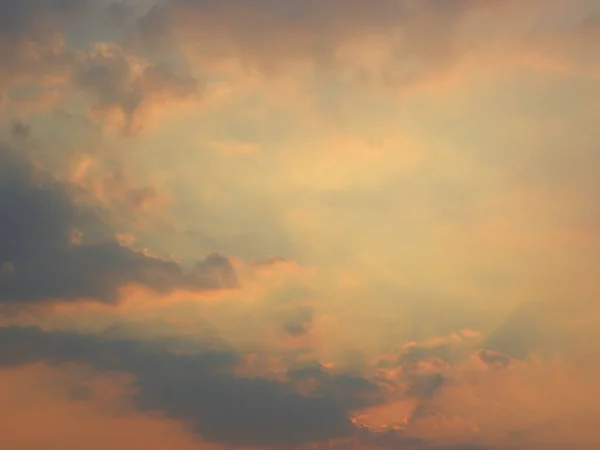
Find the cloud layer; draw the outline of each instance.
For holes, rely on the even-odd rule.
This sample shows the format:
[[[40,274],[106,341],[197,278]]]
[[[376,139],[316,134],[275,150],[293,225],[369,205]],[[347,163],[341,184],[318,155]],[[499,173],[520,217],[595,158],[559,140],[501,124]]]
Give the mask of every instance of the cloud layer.
[[[5,219],[0,227],[0,259],[3,268],[2,277],[1,302],[14,304],[54,300],[80,300],[117,301],[120,287],[130,284],[140,284],[162,292],[178,289],[198,290],[231,287],[235,285],[235,277],[227,259],[216,255],[211,255],[204,261],[197,264],[191,273],[186,273],[176,262],[159,259],[122,245],[110,233],[110,229],[93,213],[77,206],[64,186],[53,180],[45,173],[36,169],[27,161],[14,152],[4,149],[1,153],[0,209]],[[88,242],[84,230],[97,235]]]
[[[600,350],[597,255],[600,250],[597,142],[600,6],[590,0],[329,0],[101,0],[0,0],[0,434],[7,449],[79,449],[82,441],[93,450],[355,449],[460,450],[594,450],[598,448]]]

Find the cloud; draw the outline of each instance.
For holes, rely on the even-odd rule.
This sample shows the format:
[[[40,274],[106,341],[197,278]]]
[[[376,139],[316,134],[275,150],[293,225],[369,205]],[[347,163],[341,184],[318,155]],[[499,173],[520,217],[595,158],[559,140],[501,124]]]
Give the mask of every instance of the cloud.
[[[73,83],[89,94],[93,103],[91,110],[92,120],[115,128],[126,135],[136,134],[146,126],[146,122],[153,114],[172,107],[173,103],[192,101],[199,91],[199,81],[192,76],[179,73],[166,64],[149,62],[125,52],[119,45],[111,43],[95,43],[92,48],[76,56],[73,71]]]
[[[399,357],[391,355],[380,362],[377,378],[387,391],[387,401],[353,414],[353,422],[376,433],[398,433],[403,436],[423,439],[423,444],[415,448],[525,448],[542,449],[552,433],[561,442],[596,442],[598,438],[592,438],[588,422],[594,420],[594,411],[600,404],[600,392],[593,382],[599,372],[598,360],[576,363],[571,357],[543,356],[533,353],[526,359],[520,360],[504,354],[479,348],[486,343],[469,332],[469,337],[462,333],[428,342],[410,344],[401,351]],[[448,346],[462,347],[464,351],[449,358],[446,351],[440,355],[439,348]],[[552,432],[547,424],[564,422],[571,424],[558,431]],[[408,349],[415,348],[438,348],[435,353],[416,353]],[[574,429],[581,430],[582,438],[573,437]],[[408,353],[412,356],[408,359],[404,356]]]
[[[66,44],[57,26],[61,19],[71,18],[78,14],[85,2],[52,0],[26,0],[22,1],[2,0],[0,4],[0,57],[3,62],[3,69],[0,73],[0,91],[5,91],[15,84],[42,83],[64,80],[68,73],[69,63],[69,55]]]
[[[168,201],[164,196],[160,195],[156,187],[152,185],[140,185],[134,176],[119,161],[113,162],[112,167],[105,167],[102,163],[100,158],[84,153],[76,156],[66,176],[70,183],[80,187],[108,210],[124,209],[126,213],[137,215],[154,211],[160,211]]]
[[[313,323],[314,317],[314,310],[310,307],[298,307],[286,321],[284,325],[284,330],[292,336],[294,337],[298,337],[309,333]]]
[[[0,3],[0,29],[3,35],[21,35],[29,33],[31,30],[42,26],[44,21],[50,21],[71,16],[83,10],[86,5],[87,1],[69,0],[25,0],[21,1],[9,0],[2,0]]]
[[[463,63],[474,66],[485,60],[497,66],[500,60],[545,60],[539,56],[541,46],[546,50],[553,46],[547,39],[546,27],[554,27],[543,11],[561,11],[565,3],[560,1],[543,2],[530,0],[524,2],[487,0],[482,1],[462,0],[425,0],[417,2],[406,0],[350,0],[316,1],[286,0],[275,2],[268,0],[241,1],[237,0],[171,0],[157,4],[140,20],[139,29],[142,39],[155,48],[158,43],[179,46],[187,56],[201,67],[220,67],[215,62],[236,62],[245,71],[279,75],[290,69],[317,69],[328,75],[363,83],[399,88],[425,83],[432,79],[453,78],[456,67]],[[572,10],[589,12],[590,6],[583,1],[570,2]],[[506,21],[520,21],[515,30],[506,31]],[[530,27],[525,39],[517,39],[521,32],[521,27]],[[565,60],[560,50],[547,60]]]
[[[13,328],[0,328],[0,364],[9,367],[37,362],[58,363],[81,363],[103,371],[114,371],[134,375],[137,390],[135,401],[140,409],[160,411],[167,416],[190,422],[204,441],[243,446],[288,446],[352,435],[355,430],[347,416],[348,411],[369,404],[379,389],[368,381],[354,376],[328,374],[319,368],[309,368],[289,372],[289,382],[280,382],[258,378],[239,378],[231,373],[240,356],[225,350],[206,351],[195,354],[174,353],[160,346],[151,347],[132,341],[114,341],[74,334],[46,333],[34,328]],[[310,395],[301,395],[294,384],[309,379],[314,380],[316,388]]]
[[[131,404],[131,380],[125,376],[98,373],[80,366],[49,366],[36,364],[0,370],[0,428],[5,448],[24,449],[59,448],[63,450],[77,450],[83,444],[88,450],[104,450],[108,447],[114,450],[160,450],[173,446],[181,450],[216,450],[195,440],[193,434],[185,425],[173,420],[139,412]]]
[[[490,351],[465,352],[463,357],[445,361],[431,354],[405,360],[406,348],[376,375],[359,376],[324,367],[316,362],[270,367],[277,372],[254,375],[238,371],[248,363],[247,355],[235,351],[222,341],[206,341],[200,346],[181,346],[177,340],[137,341],[125,338],[42,331],[38,328],[0,327],[0,367],[6,369],[42,363],[54,367],[68,367],[74,363],[88,367],[100,375],[123,374],[131,378],[131,399],[139,412],[157,412],[190,425],[201,442],[243,447],[344,448],[386,449],[403,448],[414,450],[522,448],[526,444],[537,450],[546,435],[565,443],[596,442],[588,425],[600,401],[600,393],[594,384],[599,366],[593,365],[576,367],[564,360],[536,359],[521,361]],[[468,331],[408,346],[426,348],[449,346],[477,347],[474,342],[478,337]],[[569,422],[569,427],[548,427],[555,422]],[[573,430],[581,430],[581,438],[572,437]]]
[[[28,138],[31,133],[31,126],[28,124],[18,120],[14,120],[11,125],[11,134],[15,137],[22,139]]]
[[[83,91],[91,102],[90,117],[93,122],[127,135],[137,134],[176,105],[193,104],[199,92],[199,82],[195,77],[175,71],[169,64],[147,61],[143,58],[128,53],[116,42],[94,42],[86,49],[78,48],[71,35],[82,34],[73,24],[79,22],[87,24],[92,30],[102,18],[122,14],[124,9],[115,6],[116,2],[93,4],[85,1],[57,0],[28,0],[22,1],[5,0],[0,3],[0,56],[3,61],[3,69],[0,73],[0,92],[11,101],[10,106],[23,110],[25,103],[31,111],[33,105],[64,103],[74,91]],[[18,87],[23,91],[17,100],[13,100],[12,90]],[[108,38],[110,33],[104,32],[104,36]]]
[[[191,426],[198,437],[230,447],[256,446],[363,449],[548,449],[597,447],[598,376],[598,331],[596,138],[598,61],[591,50],[598,37],[597,17],[584,18],[596,5],[587,0],[328,0],[185,0],[105,2],[34,0],[0,2],[0,77],[7,141],[34,152],[49,173],[16,152],[0,150],[0,324],[38,325],[36,329],[4,329],[0,334],[1,377],[16,364],[45,364],[40,377],[86,364],[95,373],[125,372],[137,392],[130,393],[137,413]],[[129,33],[138,17],[144,48]],[[69,121],[41,113],[55,106]],[[92,3],[111,17],[88,15]],[[88,395],[87,389],[74,389],[75,403]],[[190,104],[189,115],[165,120]],[[77,438],[60,428],[65,440]]]
[[[128,284],[140,284],[161,292],[166,292],[178,288],[197,290],[231,287],[233,277],[225,259],[211,256],[188,274],[175,262],[156,258],[122,245],[112,237],[111,230],[91,212],[78,207],[73,201],[66,187],[53,180],[49,175],[37,170],[22,156],[5,148],[0,151],[0,212],[5,219],[0,225],[0,263],[12,267],[10,272],[3,272],[0,279],[0,303],[26,304],[49,300],[72,300],[89,299],[113,302],[119,297],[119,289]],[[83,237],[94,236],[81,243],[72,237],[83,230]]]
[[[259,0],[245,2],[234,0],[221,1],[205,0],[172,0],[156,6],[140,22],[141,33],[151,42],[163,39],[175,39],[188,49],[188,53],[204,59],[236,58],[249,67],[268,72],[278,71],[285,66],[317,65],[327,68],[334,66],[342,49],[364,40],[384,36],[395,40],[393,52],[400,58],[411,59],[406,68],[416,60],[431,65],[451,52],[453,40],[453,30],[464,14],[473,7],[472,2],[461,0],[411,2],[382,0],[376,2],[361,0],[343,1],[337,0],[326,2],[289,0],[278,2]]]

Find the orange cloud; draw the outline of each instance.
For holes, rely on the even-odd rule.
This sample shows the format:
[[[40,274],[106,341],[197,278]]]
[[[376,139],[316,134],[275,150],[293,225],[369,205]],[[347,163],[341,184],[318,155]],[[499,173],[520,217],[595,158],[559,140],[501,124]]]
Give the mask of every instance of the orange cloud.
[[[140,21],[140,33],[153,45],[166,40],[170,45],[179,45],[190,59],[198,62],[200,67],[222,67],[225,62],[240,66],[248,74],[282,75],[290,71],[305,74],[315,70],[326,75],[334,74],[359,85],[368,84],[402,90],[409,88],[421,89],[450,84],[452,79],[463,79],[466,72],[496,72],[498,68],[525,66],[556,70],[585,69],[585,65],[569,62],[569,51],[582,45],[595,32],[593,21],[587,20],[588,25],[575,24],[556,33],[551,15],[576,11],[584,18],[594,13],[584,1],[493,1],[467,2],[459,0],[449,0],[442,4],[430,1],[415,2],[405,1],[372,3],[363,0],[323,2],[287,0],[276,4],[262,1],[248,3],[231,1],[217,2],[187,2],[173,0],[154,8]],[[523,38],[523,30],[535,29]]]
[[[597,418],[600,405],[600,390],[594,381],[600,372],[597,358],[573,359],[568,357],[550,358],[532,357],[521,361],[495,352],[478,350],[457,359],[439,359],[437,355],[445,355],[434,349],[441,349],[458,342],[454,337],[418,344],[423,353],[413,355],[415,360],[390,359],[390,369],[382,369],[378,378],[386,389],[388,402],[355,412],[352,416],[354,423],[376,433],[392,432],[422,440],[423,448],[470,444],[494,449],[507,447],[545,449],[548,442],[554,442],[586,449],[600,444],[600,438],[591,425]],[[433,390],[414,390],[416,383],[427,381],[432,374],[440,377]],[[407,347],[406,351],[415,347],[416,343]]]
[[[164,450],[174,448],[185,450],[212,450],[218,447],[201,444],[184,424],[153,414],[136,411],[130,402],[131,390],[130,381],[126,376],[102,375],[77,365],[60,368],[37,364],[18,368],[0,370],[0,430],[4,448],[24,450],[53,449],[76,450],[82,447],[92,450]]]

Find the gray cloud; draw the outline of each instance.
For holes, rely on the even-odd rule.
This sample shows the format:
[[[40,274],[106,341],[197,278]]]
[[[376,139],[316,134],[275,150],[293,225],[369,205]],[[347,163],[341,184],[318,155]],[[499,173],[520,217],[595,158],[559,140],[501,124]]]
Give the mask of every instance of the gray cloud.
[[[433,67],[453,53],[454,30],[461,19],[476,3],[470,0],[428,0],[417,2],[390,0],[336,0],[324,2],[315,0],[286,0],[282,1],[260,0],[245,1],[235,0],[170,0],[155,7],[141,20],[139,28],[144,39],[155,47],[158,42],[171,42],[174,36],[184,36],[191,49],[204,58],[236,55],[247,65],[267,71],[277,70],[283,63],[309,60],[325,67],[335,62],[337,50],[343,45],[363,37],[398,33],[403,36],[396,44],[397,62],[407,68],[417,62]],[[410,73],[388,73],[387,78],[410,77]]]
[[[115,301],[118,297],[118,289],[126,283],[138,283],[161,292],[182,288],[198,290],[231,287],[236,284],[233,269],[224,257],[216,258],[213,254],[196,266],[192,272],[187,273],[175,262],[152,257],[121,245],[112,238],[111,230],[90,211],[85,211],[75,205],[66,188],[35,168],[21,155],[6,149],[0,149],[0,215],[4,218],[0,223],[0,265],[11,269],[0,272],[0,303],[27,303],[58,299],[70,300],[87,298],[102,301]],[[73,233],[77,231],[96,230],[89,233],[97,237],[92,241],[79,243],[73,241]]]
[[[346,416],[349,410],[369,405],[378,389],[367,380],[347,375],[329,375],[319,368],[300,369],[290,373],[290,382],[279,382],[262,379],[245,379],[234,376],[231,370],[240,360],[239,356],[228,350],[216,350],[193,354],[176,354],[159,345],[150,346],[127,340],[105,340],[95,337],[64,333],[47,333],[35,328],[0,328],[0,365],[12,366],[41,361],[52,364],[78,362],[103,370],[125,372],[135,375],[138,392],[135,400],[139,408],[160,411],[168,416],[190,422],[204,440],[234,445],[287,446],[348,436],[358,432]],[[309,396],[298,394],[293,383],[308,377],[320,382],[317,391]],[[371,400],[365,400],[369,393]]]
[[[443,386],[446,381],[444,376],[438,372],[433,374],[411,374],[407,376],[407,380],[410,384],[406,393],[408,396],[423,397],[431,397],[439,388]]]
[[[314,317],[314,310],[310,307],[298,307],[287,319],[284,325],[284,330],[292,336],[297,337],[307,334],[312,326]]]
[[[484,358],[493,360],[497,363],[502,363],[498,359],[498,354],[502,354],[512,358],[525,359],[532,355],[548,357],[557,356],[568,357],[573,348],[574,334],[572,329],[568,328],[563,329],[556,320],[558,312],[562,310],[567,313],[564,301],[560,300],[559,302],[549,300],[542,302],[526,302],[518,307],[507,316],[497,329],[488,336],[482,350],[488,351]],[[588,335],[593,330],[583,327],[577,331],[580,336]],[[582,310],[584,306],[579,306]]]
[[[61,86],[70,82],[68,87],[82,90],[90,98],[92,118],[102,125],[108,122],[125,134],[135,134],[143,129],[150,109],[175,101],[186,100],[193,97],[199,91],[199,83],[193,76],[180,73],[167,64],[147,62],[124,51],[110,36],[96,36],[97,40],[111,42],[93,44],[86,50],[72,49],[73,40],[71,34],[75,33],[87,45],[86,36],[79,36],[83,31],[72,31],[73,27],[85,29],[80,23],[89,24],[90,30],[97,27],[99,17],[123,14],[131,8],[125,6],[119,7],[112,3],[98,4],[81,0],[2,0],[0,4],[0,57],[3,66],[0,72],[0,93],[5,95],[15,88],[35,86],[38,91],[49,86]]]
[[[11,88],[13,84],[43,81],[48,78],[55,78],[67,73],[70,62],[70,57],[66,48],[61,41],[58,32],[61,20],[72,19],[85,5],[86,1],[68,0],[1,0],[0,5],[0,58],[2,62],[2,71],[0,71],[0,92]]]
[[[124,51],[121,47],[115,44],[97,44],[87,51],[77,55],[75,59],[72,78],[75,84],[88,93],[93,102],[92,111],[101,120],[110,120],[110,115],[116,112],[123,115],[121,131],[126,134],[132,134],[140,131],[143,126],[139,119],[148,108],[168,101],[192,98],[198,92],[200,87],[197,79],[189,75],[179,73],[167,64],[159,63],[151,63],[147,64]]]
[[[86,0],[0,0],[0,35],[5,36],[10,35],[15,36],[29,34],[35,30],[39,30],[49,21],[69,18],[85,9],[88,3]]]
[[[18,120],[16,120],[11,123],[10,130],[11,134],[15,137],[19,138],[24,139],[29,137],[31,133],[31,126],[25,122]]]

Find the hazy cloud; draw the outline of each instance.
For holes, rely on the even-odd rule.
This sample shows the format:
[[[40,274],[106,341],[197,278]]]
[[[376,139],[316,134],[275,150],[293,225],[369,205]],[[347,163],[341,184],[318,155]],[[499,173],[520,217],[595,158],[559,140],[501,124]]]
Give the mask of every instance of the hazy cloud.
[[[29,137],[31,133],[31,126],[23,121],[16,120],[11,123],[11,134],[15,137],[19,138],[24,139]]]
[[[199,82],[192,76],[179,73],[166,64],[154,64],[126,53],[121,47],[115,44],[95,44],[91,49],[78,55],[75,60],[73,72],[73,82],[90,95],[93,103],[91,110],[92,118],[113,127],[126,134],[134,134],[144,129],[146,116],[153,112],[153,108],[168,108],[172,102],[191,100],[199,91]]]
[[[454,26],[473,5],[470,1],[460,0],[411,2],[382,0],[374,1],[357,0],[345,1],[336,0],[327,2],[287,0],[276,2],[261,0],[246,2],[234,0],[221,1],[205,0],[172,0],[155,6],[140,22],[141,31],[153,44],[162,39],[175,39],[200,58],[238,57],[244,64],[266,71],[278,70],[287,63],[292,65],[307,62],[328,67],[336,62],[340,48],[372,37],[385,36],[397,38],[393,51],[399,60],[417,58],[429,65],[436,65],[435,59],[451,52]]]
[[[35,169],[24,157],[4,148],[0,153],[0,211],[4,219],[0,225],[0,260],[2,264],[11,264],[11,273],[3,272],[0,281],[0,301],[5,302],[27,303],[48,300],[65,300],[90,299],[105,301],[116,301],[120,287],[128,283],[138,283],[160,291],[168,291],[179,288],[186,289],[218,289],[225,286],[231,286],[232,277],[231,273],[223,279],[214,278],[221,270],[231,270],[225,260],[214,261],[214,256],[197,266],[193,273],[187,274],[177,263],[156,258],[123,246],[110,236],[110,231],[92,212],[79,209],[71,198],[66,187],[51,179],[49,175]],[[82,243],[73,241],[73,232],[82,229],[100,230],[100,238]]]
[[[298,307],[292,315],[286,321],[284,325],[284,330],[292,336],[296,337],[301,336],[309,332],[313,322],[314,316],[314,312],[312,308],[308,307]]]
[[[599,3],[591,0],[0,0],[0,119],[5,139],[17,150],[0,145],[0,406],[0,435],[18,436],[5,447],[71,449],[86,441],[92,450],[123,449],[97,436],[118,436],[129,448],[211,450],[265,447],[277,449],[544,450],[600,448],[598,429],[600,356],[597,257],[600,247],[597,119],[600,96]],[[154,424],[166,426],[154,444]],[[81,382],[90,377],[108,385]]]
[[[41,361],[52,363],[78,362],[103,370],[121,371],[134,375],[138,389],[136,401],[140,408],[160,411],[169,416],[190,421],[203,440],[233,445],[276,446],[293,445],[342,437],[351,435],[356,431],[347,416],[348,410],[367,405],[369,400],[362,398],[365,392],[376,392],[377,388],[365,380],[350,376],[331,376],[319,369],[290,372],[290,382],[279,382],[263,379],[242,379],[232,374],[231,369],[239,358],[237,354],[226,351],[216,351],[194,354],[173,354],[167,350],[130,341],[107,341],[92,337],[72,334],[46,333],[34,328],[2,328],[0,332],[0,364],[12,366]],[[318,389],[310,395],[301,395],[295,388],[293,382],[307,377],[316,378]]]

